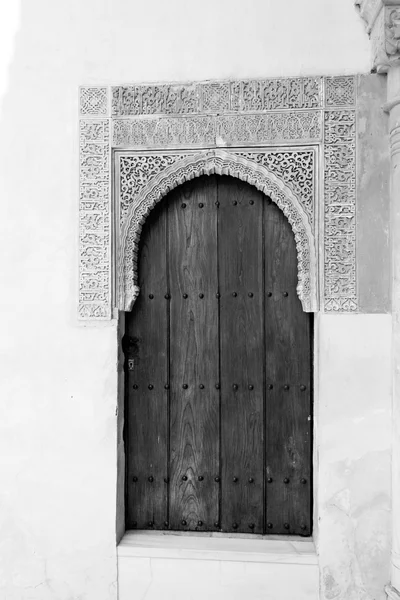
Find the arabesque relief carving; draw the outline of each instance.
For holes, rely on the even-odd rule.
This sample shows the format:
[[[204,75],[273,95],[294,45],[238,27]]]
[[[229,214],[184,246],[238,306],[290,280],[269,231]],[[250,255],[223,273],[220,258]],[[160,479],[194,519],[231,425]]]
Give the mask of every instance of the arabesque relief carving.
[[[121,258],[118,275],[119,286],[118,295],[118,306],[120,310],[131,310],[140,290],[137,285],[137,258],[141,229],[148,214],[169,191],[186,181],[202,175],[220,174],[236,177],[253,185],[273,200],[288,218],[295,236],[298,260],[298,282],[297,291],[305,312],[317,311],[317,267],[316,252],[313,233],[306,212],[288,186],[261,164],[236,154],[220,150],[213,150],[185,156],[176,155],[176,160],[149,179],[148,183],[141,188],[126,213],[121,231],[120,254]]]
[[[113,307],[130,311],[138,292],[136,274],[137,247],[143,222],[152,208],[169,190],[188,179],[204,174],[227,174],[248,181],[273,199],[288,218],[295,235],[298,257],[298,293],[305,311],[321,310],[345,312],[358,310],[356,267],[356,185],[355,170],[356,148],[356,78],[352,76],[205,82],[182,84],[158,84],[81,88],[80,189],[80,279],[79,316],[85,320],[110,319]],[[114,228],[115,242],[111,241],[111,171],[115,175]],[[323,259],[317,257],[317,248],[323,248]],[[111,247],[117,248],[111,261]],[[323,278],[318,268],[323,266]]]

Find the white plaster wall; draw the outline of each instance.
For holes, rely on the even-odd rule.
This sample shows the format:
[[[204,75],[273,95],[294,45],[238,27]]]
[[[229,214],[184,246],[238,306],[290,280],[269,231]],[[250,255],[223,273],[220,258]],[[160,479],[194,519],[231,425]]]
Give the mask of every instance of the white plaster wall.
[[[317,329],[319,373],[316,389],[316,407],[318,468],[317,489],[318,519],[318,545],[322,590],[321,597],[325,600],[380,600],[385,598],[384,586],[389,580],[390,551],[391,465],[391,315],[320,315],[317,319]]]
[[[1,292],[0,365],[0,600],[116,600],[115,506],[116,459],[117,352],[116,323],[85,327],[76,322],[77,274],[77,90],[79,84],[98,83],[311,74],[365,73],[369,68],[369,43],[351,0],[288,0],[284,3],[273,0],[207,0],[197,3],[181,0],[142,2],[123,0],[22,0],[18,33],[8,75],[8,87],[1,100],[0,129],[0,194],[2,210],[0,222]],[[333,440],[329,411],[336,420],[331,390],[322,386],[326,426]],[[324,507],[336,492],[326,482],[321,498]],[[339,347],[335,348],[340,360],[336,371],[348,371]]]

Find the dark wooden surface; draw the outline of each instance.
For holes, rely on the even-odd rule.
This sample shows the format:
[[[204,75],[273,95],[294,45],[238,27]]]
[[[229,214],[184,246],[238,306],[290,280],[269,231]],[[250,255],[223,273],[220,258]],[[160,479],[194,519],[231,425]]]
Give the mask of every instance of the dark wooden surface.
[[[263,241],[262,213],[263,206],[261,193],[249,185],[228,177],[221,177],[218,181],[219,216],[218,225],[218,247],[220,290],[221,402],[222,520],[222,530],[227,531],[263,533],[263,511],[259,509],[263,502]]]
[[[127,527],[163,529],[311,535],[312,371],[311,359],[312,317],[303,311],[297,296],[297,258],[293,233],[285,217],[272,202],[250,185],[230,177],[205,176],[187,183],[174,190],[150,216],[142,235],[140,261],[140,295],[132,312],[128,314],[125,340],[126,358],[134,357],[134,371],[127,370],[126,431],[127,465]]]
[[[218,520],[219,496],[219,487],[214,481],[214,476],[219,470],[219,395],[215,385],[218,380],[218,302],[216,294],[218,288],[217,265],[217,208],[215,204],[217,196],[214,178],[205,177],[183,185],[170,194],[169,213],[169,271],[171,295],[170,337],[170,371],[171,395],[170,446],[171,450],[170,523],[172,529],[212,529],[214,522]]]
[[[134,369],[126,371],[126,393],[127,473],[126,481],[127,491],[127,527],[151,528],[153,522],[155,527],[160,528],[167,517],[167,487],[164,480],[168,475],[168,392],[164,387],[168,379],[168,315],[164,295],[167,289],[166,246],[166,210],[158,210],[151,220],[147,223],[142,232],[139,269],[139,283],[141,290],[133,312],[127,316],[125,340],[127,364],[129,357],[134,359]]]
[[[296,292],[297,278],[297,260],[294,236],[288,222],[281,211],[272,202],[267,202],[264,221],[265,241],[265,277],[266,287],[265,304],[266,390],[266,454],[267,476],[273,482],[266,482],[266,519],[272,526],[269,533],[311,535],[311,483],[310,476],[312,437],[311,404],[311,315],[304,313]],[[301,386],[306,386],[305,390],[301,392]],[[305,484],[301,483],[302,478],[306,480]]]

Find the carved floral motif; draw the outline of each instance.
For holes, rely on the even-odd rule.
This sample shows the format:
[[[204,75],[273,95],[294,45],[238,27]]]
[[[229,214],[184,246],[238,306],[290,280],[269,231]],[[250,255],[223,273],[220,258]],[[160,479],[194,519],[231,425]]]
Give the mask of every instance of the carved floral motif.
[[[109,196],[110,176],[109,145],[109,127],[108,120],[99,120],[81,120],[80,125],[80,222],[79,301],[79,318],[84,319],[92,319],[96,320],[107,319],[111,318],[111,296],[110,275],[111,271],[110,252],[111,243],[110,234],[110,200]]]
[[[138,293],[135,277],[137,245],[142,225],[149,211],[169,190],[186,180],[206,173],[229,174],[250,182],[272,198],[284,212],[293,227],[298,254],[299,292],[305,310],[317,310],[317,264],[315,252],[317,170],[316,145],[321,147],[325,165],[323,176],[324,204],[318,211],[324,223],[324,283],[323,306],[326,311],[353,311],[358,309],[356,267],[356,121],[354,108],[356,99],[355,77],[312,77],[280,79],[121,86],[112,87],[112,120],[104,119],[108,111],[108,88],[92,86],[80,89],[80,111],[85,116],[80,125],[80,262],[79,314],[82,319],[109,319],[111,315],[110,147],[129,149],[132,153],[117,153],[119,181],[119,225],[121,229],[121,254],[118,258],[118,291],[120,308],[129,309]],[[394,49],[400,38],[400,15],[393,13],[388,24]]]
[[[116,119],[113,123],[113,147],[142,148],[158,148],[179,147],[214,146],[216,137],[215,128],[215,118],[208,116],[194,116],[183,118],[172,117],[152,118]]]
[[[307,216],[309,223],[313,226],[314,216],[314,203],[315,191],[314,187],[315,165],[315,153],[313,149],[300,149],[293,149],[232,153],[238,156],[242,156],[266,168],[269,172],[273,173],[287,185],[298,199]],[[124,153],[115,157],[119,164],[118,200],[120,227],[124,224],[128,212],[143,187],[153,178],[166,168],[189,155],[184,153],[172,154],[128,154]]]
[[[400,57],[400,3],[392,0],[384,0],[380,5],[376,7],[376,10],[372,17],[369,14],[368,23],[368,29],[371,35],[372,47],[373,67],[380,73],[387,73],[391,65],[398,64]]]
[[[197,87],[193,85],[160,85],[158,86],[123,86],[113,88],[112,103],[112,114],[116,116],[144,115],[153,114],[191,114],[199,112],[199,97]]]
[[[314,226],[315,194],[315,152],[311,149],[283,149],[270,151],[241,153],[241,155],[264,166],[269,172],[273,173],[281,179],[292,191],[300,203],[306,214],[310,225]]]
[[[276,79],[235,82],[231,82],[231,109],[237,111],[266,111],[288,109],[312,109],[321,107],[321,78],[309,78],[298,78]]]
[[[206,174],[230,175],[248,182],[262,191],[274,201],[288,218],[295,236],[298,260],[298,294],[305,311],[317,311],[317,292],[316,253],[314,235],[302,206],[288,187],[265,167],[241,156],[219,150],[214,150],[189,155],[178,160],[151,179],[140,191],[129,208],[121,234],[121,253],[119,267],[119,310],[130,310],[139,292],[137,284],[137,259],[139,239],[143,223],[151,209],[171,190],[187,180]]]
[[[355,146],[356,128],[356,118],[354,110],[332,110],[325,113],[325,206],[324,215],[325,229],[324,252],[324,306],[326,311],[334,311],[349,312],[357,310],[356,251],[356,150]]]
[[[399,54],[400,50],[400,9],[389,9],[387,13],[386,38],[386,51],[389,56],[394,56]]]
[[[163,115],[185,115],[212,112],[220,113],[229,111],[252,112],[288,109],[313,109],[322,107],[322,77],[305,77],[297,78],[255,80],[177,84],[121,86],[112,88],[112,115],[118,117],[156,114]]]
[[[152,148],[207,147],[239,145],[249,145],[253,143],[268,145],[276,143],[293,142],[311,143],[322,141],[322,120],[320,111],[295,111],[297,112],[270,113],[251,115],[246,114],[217,116],[207,115],[182,118],[176,117],[116,119],[113,124],[113,147],[123,147]]]
[[[321,113],[317,111],[297,111],[295,112],[279,112],[256,115],[229,115],[217,117],[216,126],[217,145],[246,145],[254,143],[266,145],[270,144],[296,141],[303,142],[319,142],[322,137]]]
[[[141,189],[153,178],[166,168],[178,160],[183,158],[186,154],[151,154],[141,155],[135,154],[133,155],[122,155],[116,158],[119,160],[119,192],[118,203],[120,227],[122,227],[126,219],[127,214],[130,208]]]

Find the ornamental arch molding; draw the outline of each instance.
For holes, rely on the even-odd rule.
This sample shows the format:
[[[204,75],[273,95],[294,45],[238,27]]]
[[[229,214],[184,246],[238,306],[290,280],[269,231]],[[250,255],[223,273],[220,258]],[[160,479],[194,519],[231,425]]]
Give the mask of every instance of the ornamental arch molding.
[[[274,174],[261,165],[249,159],[227,151],[213,150],[193,154],[180,159],[151,179],[140,191],[131,204],[122,229],[118,268],[118,309],[129,312],[140,292],[137,282],[137,268],[139,243],[142,227],[149,213],[167,193],[184,182],[203,175],[227,175],[238,178],[254,186],[275,202],[287,218],[292,228],[296,242],[298,265],[298,281],[297,292],[305,312],[313,312],[317,310],[317,263],[314,236],[306,213],[300,202],[286,184]]]
[[[151,210],[171,189],[192,178],[205,174],[226,174],[250,183],[272,199],[287,217],[295,236],[298,260],[298,294],[305,311],[354,312],[359,311],[356,266],[356,200],[357,76],[338,76],[253,80],[81,87],[79,99],[80,122],[79,155],[79,286],[78,317],[85,321],[109,320],[117,316],[117,310],[130,310],[138,294],[136,271],[138,244],[143,223]]]

